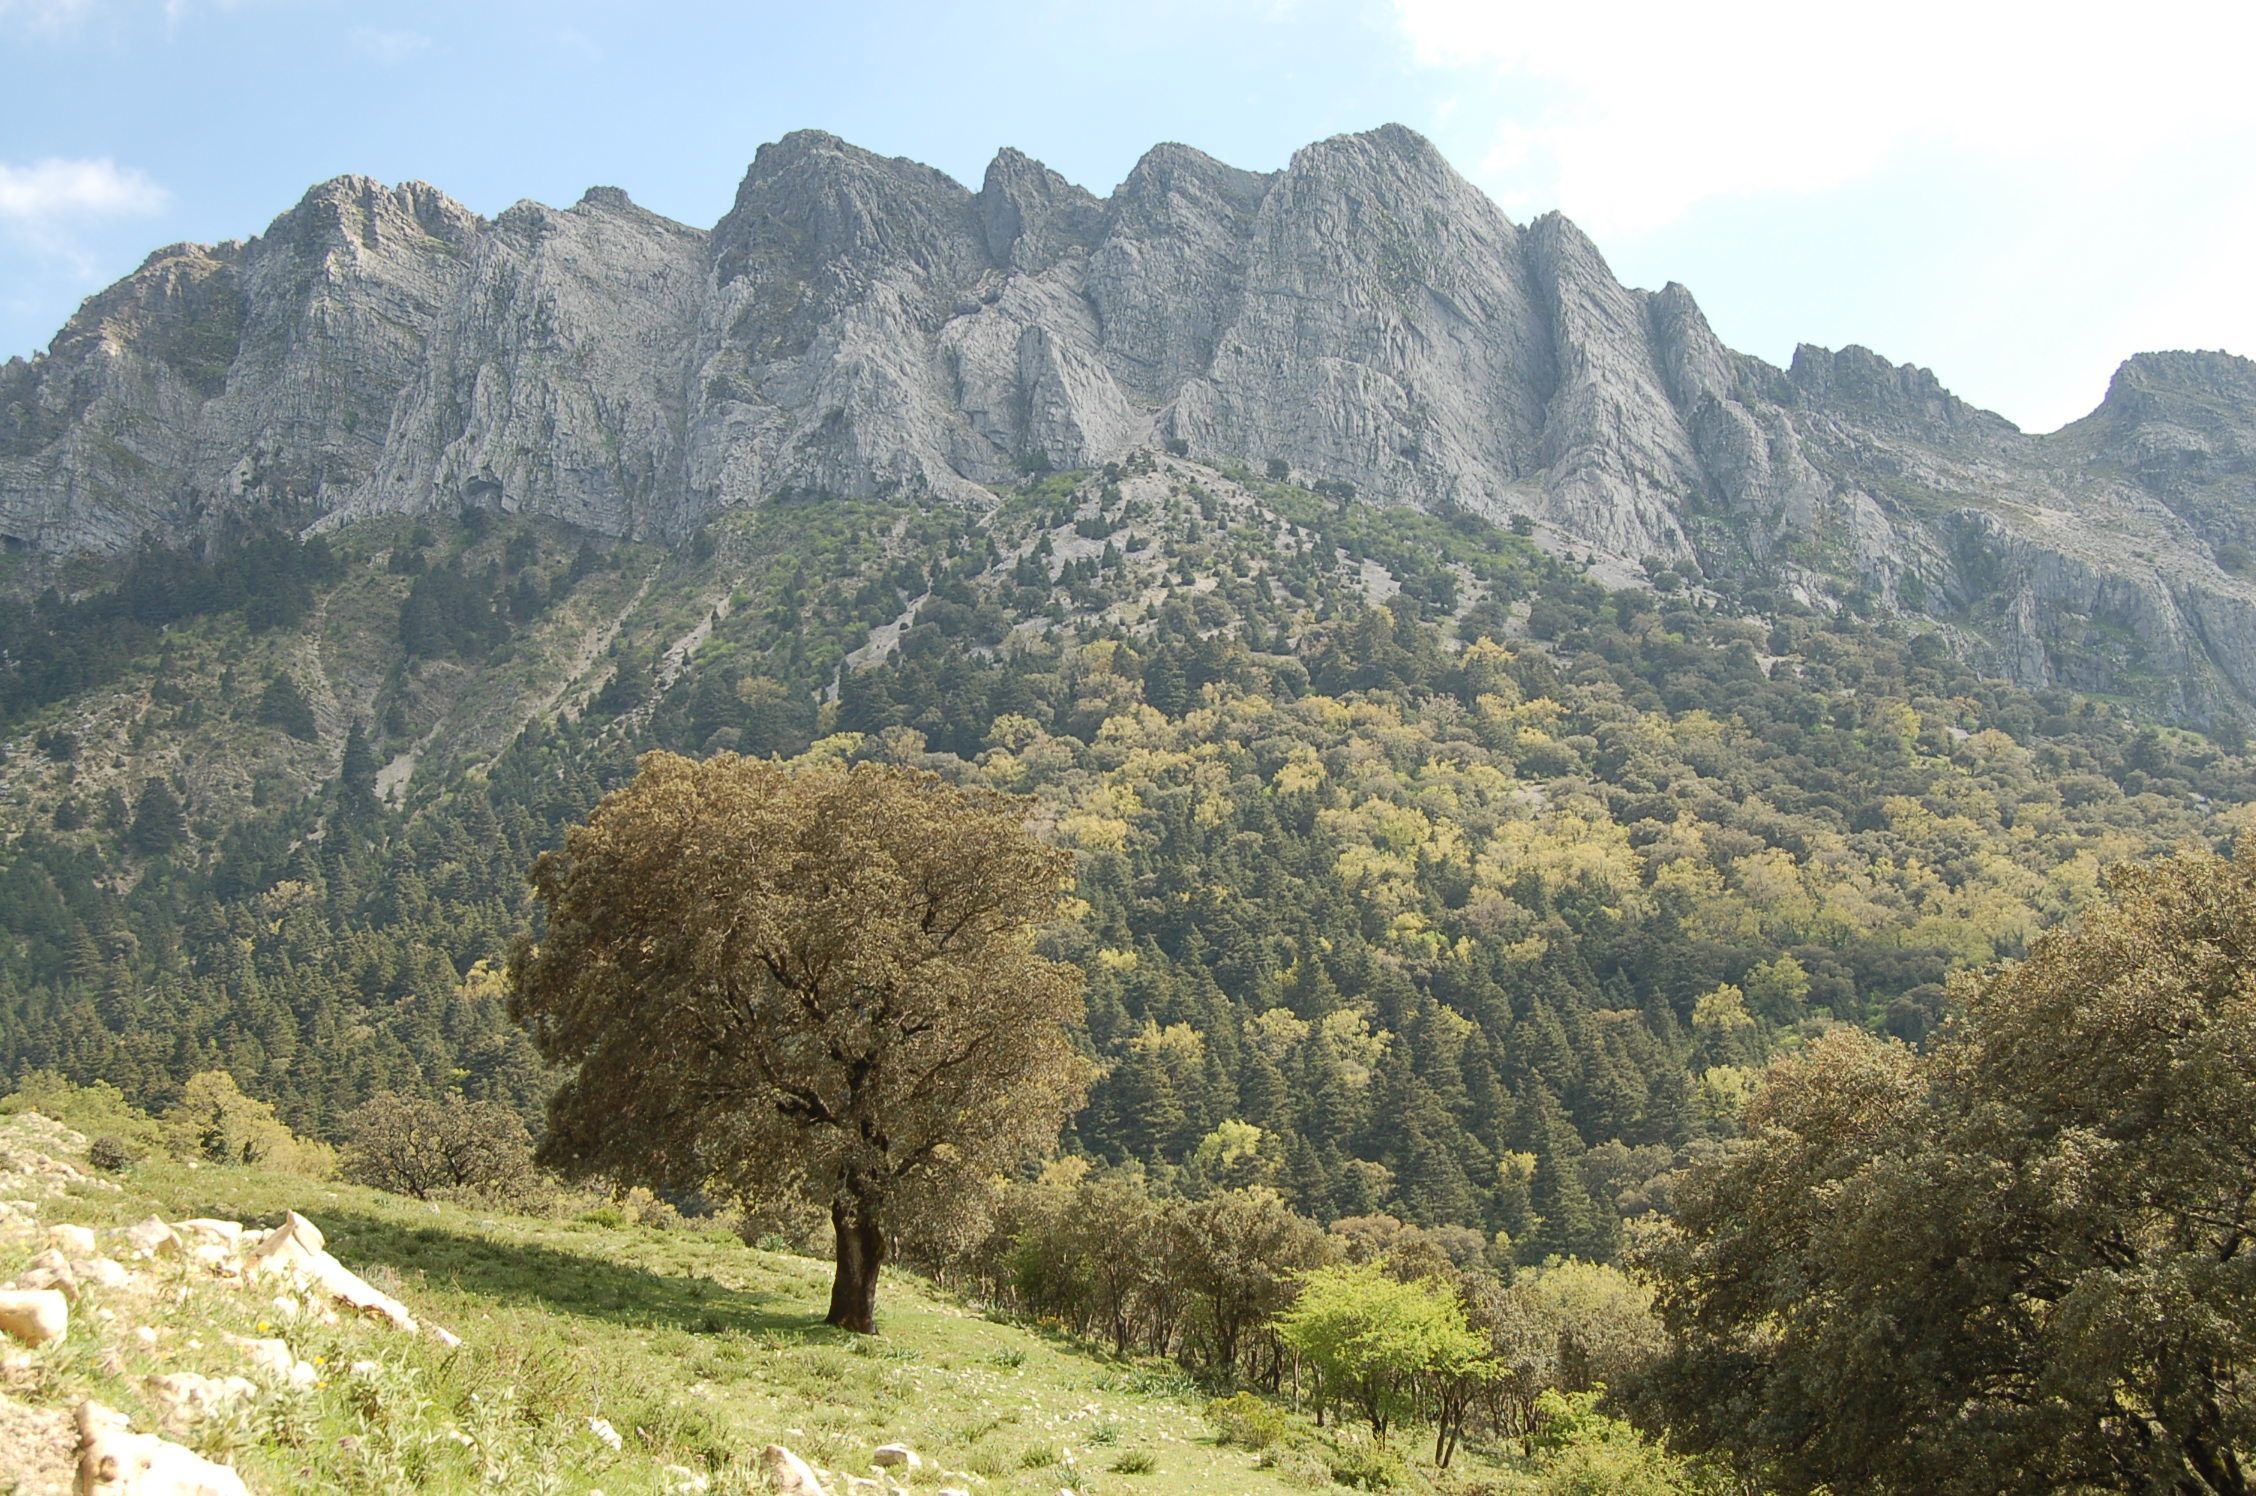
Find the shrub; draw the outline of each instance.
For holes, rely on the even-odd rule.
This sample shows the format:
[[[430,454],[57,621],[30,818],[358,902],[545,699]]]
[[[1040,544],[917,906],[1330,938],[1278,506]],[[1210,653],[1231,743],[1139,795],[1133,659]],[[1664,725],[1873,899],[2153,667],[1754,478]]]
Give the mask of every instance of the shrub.
[[[1156,1468],[1157,1460],[1151,1452],[1141,1449],[1125,1451],[1112,1462],[1109,1468],[1115,1473],[1129,1475],[1148,1474]]]
[[[423,1200],[444,1194],[500,1203],[523,1203],[539,1191],[540,1177],[534,1166],[531,1138],[521,1119],[509,1107],[494,1101],[469,1102],[457,1092],[440,1101],[383,1091],[345,1118],[345,1174],[352,1181]]]
[[[106,1134],[94,1140],[89,1149],[88,1161],[93,1168],[106,1173],[120,1173],[134,1161],[135,1155],[129,1145],[114,1135]]]
[[[262,1166],[312,1178],[329,1178],[335,1167],[335,1151],[320,1142],[297,1138],[277,1117],[272,1105],[244,1094],[230,1073],[216,1070],[195,1074],[184,1087],[180,1101],[163,1116],[164,1129],[172,1151],[183,1157],[211,1162]]]
[[[1371,1444],[1351,1443],[1340,1446],[1326,1463],[1335,1483],[1355,1489],[1374,1491],[1392,1490],[1406,1481],[1407,1471],[1403,1461],[1390,1451]]]
[[[1205,1418],[1215,1431],[1219,1442],[1259,1451],[1279,1442],[1287,1435],[1289,1420],[1285,1413],[1251,1392],[1240,1392],[1232,1396],[1211,1401],[1206,1405]]]

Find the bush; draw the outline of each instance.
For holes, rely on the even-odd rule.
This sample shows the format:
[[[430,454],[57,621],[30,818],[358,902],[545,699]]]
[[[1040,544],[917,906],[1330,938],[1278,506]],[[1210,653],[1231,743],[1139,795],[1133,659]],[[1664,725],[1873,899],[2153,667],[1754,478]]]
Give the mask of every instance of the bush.
[[[244,1094],[228,1071],[202,1071],[187,1082],[180,1101],[162,1118],[170,1149],[181,1157],[218,1163],[256,1165],[313,1178],[328,1178],[335,1169],[335,1152],[324,1143],[297,1138],[276,1116],[272,1105]]]
[[[1148,1450],[1130,1450],[1123,1453],[1110,1464],[1111,1471],[1118,1474],[1133,1475],[1148,1474],[1156,1468],[1156,1457]]]
[[[469,1102],[457,1092],[440,1101],[383,1091],[345,1118],[345,1175],[352,1181],[423,1200],[446,1194],[499,1204],[525,1204],[540,1192],[541,1178],[533,1163],[532,1141],[522,1120],[509,1107],[494,1101]]]
[[[135,1161],[136,1155],[129,1145],[114,1135],[106,1134],[94,1140],[89,1149],[88,1162],[96,1170],[106,1173],[120,1173]]]
[[[1406,1482],[1407,1471],[1403,1461],[1390,1451],[1371,1444],[1353,1443],[1340,1446],[1327,1463],[1334,1482],[1351,1488],[1372,1491],[1392,1490]]]
[[[1232,1396],[1210,1401],[1205,1408],[1205,1419],[1214,1428],[1219,1443],[1260,1451],[1284,1440],[1289,1429],[1289,1419],[1284,1412],[1251,1392],[1240,1392]]]

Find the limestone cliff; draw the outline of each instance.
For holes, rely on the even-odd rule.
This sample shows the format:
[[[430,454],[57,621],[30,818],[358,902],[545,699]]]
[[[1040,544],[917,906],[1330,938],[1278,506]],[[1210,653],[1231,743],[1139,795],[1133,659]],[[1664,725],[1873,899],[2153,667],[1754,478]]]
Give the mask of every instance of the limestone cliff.
[[[2179,673],[2183,711],[2256,689],[2256,590],[2243,580],[2256,523],[2256,364],[2221,354],[2144,354],[2124,364],[2099,411],[2059,434],[2032,437],[1950,395],[1930,373],[1864,351],[1802,348],[1785,370],[1725,349],[1685,288],[1625,289],[1588,238],[1557,214],[1515,226],[1414,132],[1390,126],[1309,145],[1276,174],[1242,172],[1180,145],[1159,145],[1102,201],[1015,150],[999,153],[976,193],[933,170],[803,131],[760,149],[727,215],[709,233],[670,222],[601,187],[562,212],[524,202],[487,221],[420,183],[326,182],[250,242],[168,248],[82,307],[45,355],[0,367],[0,537],[51,554],[182,539],[235,518],[330,525],[371,513],[486,506],[551,514],[602,533],[671,539],[718,510],[789,493],[904,494],[973,502],[1028,465],[1088,466],[1171,439],[1213,463],[1283,461],[1302,477],[1347,482],[1371,499],[1532,517],[1569,546],[1759,578],[1815,602],[1858,595],[1962,622],[1966,644],[2020,679],[2075,681],[2129,667]]]

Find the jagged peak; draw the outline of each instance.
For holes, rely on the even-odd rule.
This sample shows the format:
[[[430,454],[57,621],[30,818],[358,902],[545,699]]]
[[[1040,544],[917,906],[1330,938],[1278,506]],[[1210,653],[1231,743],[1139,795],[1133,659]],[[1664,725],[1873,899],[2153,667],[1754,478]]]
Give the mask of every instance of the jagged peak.
[[[217,246],[191,241],[181,241],[156,248],[145,256],[132,274],[137,275],[183,260],[215,262],[221,259],[226,251],[239,246],[238,241],[227,241]]]
[[[750,259],[783,250],[792,260],[809,265],[828,265],[841,260],[906,259],[928,271],[957,276],[985,268],[988,257],[974,194],[943,172],[906,158],[881,156],[823,131],[802,130],[760,147],[738,190],[733,206],[712,232],[717,270],[724,280],[734,278]],[[763,225],[783,230],[781,244],[763,243]]]
[[[618,211],[632,210],[638,207],[625,189],[611,185],[594,185],[585,190],[573,207],[581,209],[600,209]]]
[[[1340,133],[1300,148],[1293,155],[1290,169],[1305,169],[1349,153],[1387,158],[1422,171],[1442,173],[1455,180],[1458,174],[1426,137],[1409,127],[1390,122],[1365,131]]]
[[[924,190],[969,198],[971,191],[941,170],[905,157],[887,156],[857,145],[827,131],[803,128],[759,147],[740,187],[739,197],[756,182],[800,172],[837,172],[843,167],[852,173],[893,180]]]
[[[1932,370],[1912,363],[1895,364],[1866,346],[1850,344],[1836,350],[1806,343],[1797,345],[1786,376],[1799,395],[1819,405],[1878,414],[1922,424],[1954,428],[1970,425],[2005,431],[2019,430],[2004,418],[1969,404],[1945,388]]]
[[[393,186],[360,174],[343,174],[314,185],[260,237],[265,239],[311,241],[342,236],[367,242],[373,224],[385,217],[406,218],[424,234],[448,242],[458,242],[475,232],[485,220],[429,183],[411,180]]]
[[[2112,377],[2102,408],[2137,389],[2163,389],[2246,397],[2256,392],[2256,361],[2221,350],[2180,350],[2142,351],[2122,361]]]
[[[988,166],[977,198],[988,251],[996,262],[1024,270],[1054,260],[1064,243],[1091,243],[1101,227],[1102,206],[1091,194],[1037,160],[1007,145],[999,150]]]
[[[1257,204],[1273,178],[1271,174],[1256,173],[1234,167],[1192,147],[1176,142],[1161,142],[1144,152],[1113,195],[1114,201],[1141,201],[1183,195],[1204,188],[1247,212]]]

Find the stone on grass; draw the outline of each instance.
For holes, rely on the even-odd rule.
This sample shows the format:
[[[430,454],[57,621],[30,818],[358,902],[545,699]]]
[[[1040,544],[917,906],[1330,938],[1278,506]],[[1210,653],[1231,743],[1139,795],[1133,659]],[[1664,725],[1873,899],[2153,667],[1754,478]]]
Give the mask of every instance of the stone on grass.
[[[77,1490],[80,1496],[249,1496],[246,1486],[233,1470],[156,1436],[134,1432],[127,1416],[90,1399],[79,1406],[75,1417],[79,1436]]]
[[[294,1211],[289,1211],[283,1224],[260,1241],[245,1266],[246,1275],[253,1277],[282,1273],[323,1291],[332,1300],[365,1315],[380,1318],[408,1334],[418,1333],[419,1325],[404,1305],[365,1282],[325,1250],[323,1235],[311,1221]]]
[[[883,1468],[901,1467],[913,1471],[922,1467],[921,1457],[908,1445],[901,1443],[893,1443],[878,1447],[873,1456],[873,1464]]]
[[[93,1256],[77,1264],[75,1270],[82,1283],[104,1289],[125,1288],[132,1280],[132,1275],[123,1265],[108,1257]]]
[[[0,1291],[0,1331],[28,1345],[41,1346],[63,1338],[68,1332],[69,1306],[63,1294],[53,1289],[30,1288]]]
[[[78,1297],[78,1281],[68,1268],[34,1267],[16,1279],[16,1288],[24,1290],[51,1290],[61,1293],[67,1301],[75,1303]]]
[[[179,1253],[182,1246],[179,1236],[168,1223],[155,1215],[124,1229],[125,1240],[137,1256],[145,1258]]]
[[[97,1252],[96,1235],[90,1227],[72,1224],[59,1224],[48,1229],[47,1238],[51,1246],[73,1259],[89,1257]]]
[[[779,1445],[770,1444],[763,1449],[761,1456],[771,1482],[779,1496],[832,1496],[828,1490],[810,1466],[797,1454]]]

